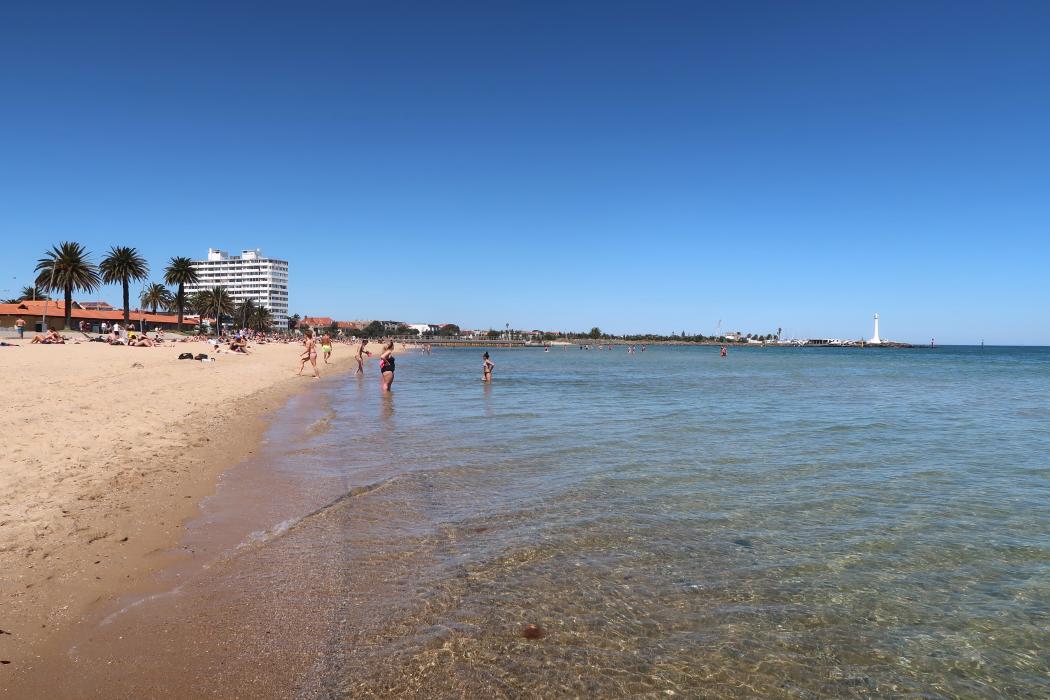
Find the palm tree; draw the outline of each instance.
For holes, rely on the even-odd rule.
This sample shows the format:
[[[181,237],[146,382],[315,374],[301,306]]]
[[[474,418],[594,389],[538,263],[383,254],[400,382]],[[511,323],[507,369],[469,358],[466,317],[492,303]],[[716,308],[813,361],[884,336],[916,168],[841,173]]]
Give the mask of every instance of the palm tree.
[[[232,316],[235,309],[234,302],[224,286],[216,286],[210,292],[212,312],[214,312],[216,321],[216,335],[220,334],[223,316]]]
[[[234,303],[224,286],[216,286],[211,289],[203,290],[195,295],[192,300],[193,309],[203,318],[207,315],[213,315],[215,319],[215,332],[218,337],[221,327],[222,316],[231,316],[234,312]]]
[[[272,325],[272,316],[270,310],[265,307],[261,306],[256,308],[249,323],[249,327],[258,331],[269,331]]]
[[[249,322],[253,317],[258,308],[254,303],[252,299],[246,299],[237,305],[235,316],[239,326],[245,328],[249,326]]]
[[[186,308],[192,310],[199,318],[198,323],[203,327],[203,320],[207,313],[210,306],[210,294],[208,290],[202,290],[195,293],[186,300]]]
[[[156,314],[158,307],[168,308],[172,301],[173,297],[170,291],[164,285],[157,283],[152,283],[143,289],[139,297],[140,303],[144,308],[150,308],[152,313]]]
[[[107,256],[103,258],[99,267],[102,274],[102,280],[108,284],[121,283],[123,295],[123,311],[125,327],[129,324],[130,317],[129,290],[129,282],[134,281],[145,280],[148,275],[148,264],[135,248],[124,246],[111,247]]]
[[[165,271],[164,282],[170,285],[177,285],[177,290],[174,299],[175,305],[178,315],[178,330],[182,331],[184,309],[186,305],[185,290],[185,284],[196,284],[199,280],[198,274],[192,263],[191,259],[187,257],[172,257]]]
[[[36,300],[49,300],[50,298],[46,291],[34,283],[33,285],[24,287],[21,291],[19,301]]]
[[[64,328],[69,330],[72,305],[72,294],[74,290],[91,291],[99,286],[100,282],[98,269],[88,258],[89,254],[81,244],[74,242],[63,242],[49,250],[39,261],[35,269],[39,273],[35,283],[47,291],[62,290],[64,294],[65,308]]]

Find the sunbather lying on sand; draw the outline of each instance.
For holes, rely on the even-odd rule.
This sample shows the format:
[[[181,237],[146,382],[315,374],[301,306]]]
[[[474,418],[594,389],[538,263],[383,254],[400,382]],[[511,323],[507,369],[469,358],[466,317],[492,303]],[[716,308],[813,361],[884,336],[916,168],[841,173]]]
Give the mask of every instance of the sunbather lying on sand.
[[[31,344],[64,344],[65,340],[55,329],[51,328],[48,332],[42,335],[37,334],[31,342]]]

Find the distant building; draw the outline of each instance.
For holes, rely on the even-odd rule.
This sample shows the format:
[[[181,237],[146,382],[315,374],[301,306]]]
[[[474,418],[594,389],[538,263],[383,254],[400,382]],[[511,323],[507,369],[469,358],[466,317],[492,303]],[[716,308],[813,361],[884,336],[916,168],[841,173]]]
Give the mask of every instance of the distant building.
[[[436,324],[408,324],[408,327],[417,331],[420,336],[431,335],[435,334],[440,330],[440,326]]]
[[[337,321],[335,324],[338,330],[345,335],[354,335],[363,328],[358,322],[352,321]]]
[[[0,327],[13,327],[20,317],[26,322],[28,330],[44,331],[44,320],[46,316],[46,325],[59,328],[64,324],[65,306],[63,301],[24,301],[14,304],[0,304]],[[101,329],[101,324],[124,323],[124,315],[122,310],[96,310],[85,308],[86,305],[73,301],[70,311],[72,329],[77,329],[82,321],[87,331],[98,333]],[[133,327],[151,330],[158,328],[169,330],[177,327],[177,314],[155,314],[136,310],[129,312],[129,319]],[[184,319],[184,328],[191,328],[199,322],[198,317],[186,315]]]
[[[270,312],[274,328],[287,330],[288,314],[288,261],[263,257],[260,249],[242,251],[240,256],[231,256],[225,251],[209,248],[206,260],[193,260],[193,265],[200,279],[199,283],[185,286],[187,295],[217,286],[224,286],[236,304],[249,298],[258,306],[266,307]]]
[[[308,328],[316,331],[328,329],[334,325],[335,321],[330,317],[317,317],[305,316],[298,323],[298,328],[303,329],[307,329]]]

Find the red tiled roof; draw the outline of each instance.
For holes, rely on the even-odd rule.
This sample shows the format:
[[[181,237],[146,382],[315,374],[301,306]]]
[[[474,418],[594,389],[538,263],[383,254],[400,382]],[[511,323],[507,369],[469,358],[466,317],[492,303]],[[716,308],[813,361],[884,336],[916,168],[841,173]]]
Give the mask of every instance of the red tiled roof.
[[[329,317],[310,317],[308,316],[303,318],[299,321],[299,325],[325,327],[329,327],[333,325],[333,319]]]
[[[50,317],[61,318],[65,316],[63,301],[24,301],[17,304],[0,304],[0,316],[27,316],[31,317],[42,316],[45,312]],[[70,314],[71,318],[98,321],[123,321],[123,310],[106,311],[100,310],[88,310],[79,308],[75,305]],[[136,310],[129,313],[130,320],[158,323],[173,323],[177,321],[177,314],[156,314]],[[197,320],[197,316],[184,316],[184,324],[194,324]]]

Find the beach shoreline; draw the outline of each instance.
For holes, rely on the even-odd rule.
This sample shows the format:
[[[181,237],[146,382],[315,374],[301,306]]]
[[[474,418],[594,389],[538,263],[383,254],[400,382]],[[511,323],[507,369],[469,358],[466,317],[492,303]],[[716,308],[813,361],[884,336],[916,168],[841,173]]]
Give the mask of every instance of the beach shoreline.
[[[184,523],[198,513],[200,501],[214,493],[220,475],[257,451],[273,411],[315,383],[309,376],[295,377],[299,348],[296,344],[273,343],[255,346],[249,357],[220,352],[216,362],[177,361],[178,353],[212,351],[200,343],[179,343],[161,348],[119,348],[101,344],[32,347],[27,343],[0,354],[0,367],[24,389],[7,393],[0,425],[6,439],[0,482],[0,630],[0,692],[32,670],[88,611],[131,591],[147,589],[157,572],[177,562]],[[323,381],[354,369],[353,346],[338,344],[330,365],[320,364]]]

